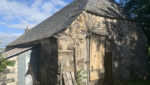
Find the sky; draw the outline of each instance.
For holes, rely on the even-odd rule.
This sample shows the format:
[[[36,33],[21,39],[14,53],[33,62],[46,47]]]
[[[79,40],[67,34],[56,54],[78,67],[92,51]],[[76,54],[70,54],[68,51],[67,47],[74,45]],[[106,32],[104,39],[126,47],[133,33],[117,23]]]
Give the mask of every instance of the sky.
[[[35,26],[39,23],[46,19],[47,18],[51,16],[65,6],[72,2],[74,0],[0,0],[0,48],[5,48],[6,44],[7,45],[16,39],[25,32],[26,31],[24,31],[26,27],[31,28]]]

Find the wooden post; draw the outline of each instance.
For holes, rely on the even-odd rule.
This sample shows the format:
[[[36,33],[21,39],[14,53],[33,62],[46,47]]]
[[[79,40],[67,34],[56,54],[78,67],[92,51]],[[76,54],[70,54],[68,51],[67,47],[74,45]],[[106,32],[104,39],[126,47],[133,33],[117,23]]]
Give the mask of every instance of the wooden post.
[[[77,72],[76,61],[75,48],[73,50],[73,54],[74,66],[74,74],[76,75]]]
[[[90,67],[89,69],[90,63],[90,38],[89,34],[86,38],[86,45],[87,49],[86,47],[87,53],[87,85],[89,84],[89,83],[90,77],[89,79],[90,73]]]
[[[60,85],[62,85],[63,78],[62,69],[63,66],[61,61],[60,66]]]

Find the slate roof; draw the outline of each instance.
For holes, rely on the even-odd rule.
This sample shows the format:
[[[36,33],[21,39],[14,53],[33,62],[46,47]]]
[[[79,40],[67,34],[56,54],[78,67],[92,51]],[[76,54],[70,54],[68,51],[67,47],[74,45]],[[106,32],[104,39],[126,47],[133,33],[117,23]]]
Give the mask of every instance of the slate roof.
[[[29,48],[17,48],[7,51],[3,53],[2,54],[3,57],[7,59],[8,58],[10,58],[16,55],[26,51],[32,49],[32,47],[27,47]]]
[[[47,19],[36,26],[34,27],[30,30],[21,36],[16,40],[7,46],[9,47],[13,46],[20,45],[37,41],[47,38],[48,38],[59,32],[63,30],[73,22],[79,14],[81,14],[85,9],[85,11],[97,14],[104,16],[106,16],[116,18],[123,18],[121,19],[127,18],[125,14],[123,12],[121,8],[114,2],[103,0],[75,0],[70,4],[59,11],[52,16]]]
[[[126,14],[125,14],[123,10],[118,4],[114,2],[116,0],[112,1],[114,0],[89,0],[86,6],[86,11],[96,14],[103,16],[115,18],[119,18],[126,19],[128,18]]]

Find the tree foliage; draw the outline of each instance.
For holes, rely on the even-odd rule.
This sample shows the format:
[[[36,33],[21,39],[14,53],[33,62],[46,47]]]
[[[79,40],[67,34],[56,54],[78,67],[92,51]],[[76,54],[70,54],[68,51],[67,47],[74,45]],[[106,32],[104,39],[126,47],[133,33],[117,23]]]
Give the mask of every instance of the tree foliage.
[[[124,9],[131,18],[137,21],[138,21],[144,32],[147,37],[148,41],[149,49],[148,47],[149,55],[150,57],[150,0],[120,0],[120,3],[119,3]]]
[[[150,43],[150,0],[120,0],[120,4],[130,16],[131,18],[139,22],[148,39],[149,45]]]
[[[5,69],[6,69],[7,66],[14,66],[15,62],[16,61],[11,61],[7,60],[4,58],[0,57],[0,72],[1,72]],[[1,56],[1,55],[0,54],[0,56]]]

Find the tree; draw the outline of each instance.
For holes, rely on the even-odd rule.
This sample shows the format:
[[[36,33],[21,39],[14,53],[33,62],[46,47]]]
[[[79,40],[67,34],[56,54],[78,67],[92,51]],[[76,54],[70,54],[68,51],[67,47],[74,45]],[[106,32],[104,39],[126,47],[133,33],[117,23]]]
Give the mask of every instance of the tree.
[[[130,17],[131,18],[139,22],[141,27],[142,27],[143,30],[146,36],[147,36],[149,48],[148,47],[149,55],[150,57],[150,0],[120,0],[120,3],[119,3],[124,9]]]
[[[6,69],[7,66],[14,66],[15,61],[9,61],[4,58],[0,58],[0,72],[1,72],[5,69]],[[0,54],[0,56],[1,56],[1,55]]]
[[[7,66],[14,66],[15,62],[16,61],[10,61],[2,57],[1,53],[0,55],[0,72],[1,72],[5,69],[6,69]]]
[[[120,4],[125,10],[131,18],[139,22],[148,39],[149,46],[150,44],[150,0],[120,0]]]

